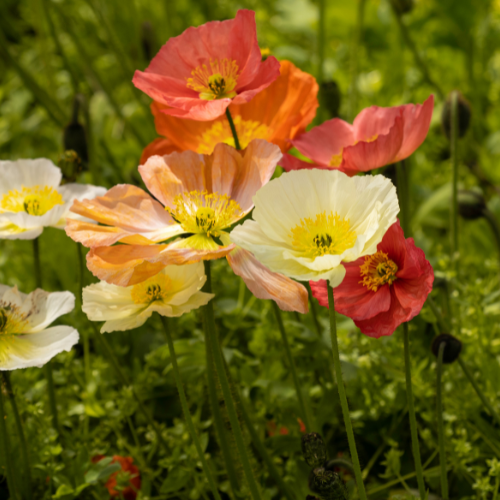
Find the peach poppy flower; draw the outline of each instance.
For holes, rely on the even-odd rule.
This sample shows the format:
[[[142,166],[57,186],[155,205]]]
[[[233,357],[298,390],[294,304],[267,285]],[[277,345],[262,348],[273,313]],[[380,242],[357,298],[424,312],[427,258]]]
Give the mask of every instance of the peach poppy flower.
[[[230,240],[226,230],[253,209],[253,197],[259,189],[269,181],[281,156],[279,148],[263,140],[255,139],[245,150],[239,151],[225,144],[218,144],[211,155],[200,155],[192,151],[152,157],[138,169],[145,184],[155,199],[138,187],[127,185],[117,185],[101,197],[74,203],[71,211],[103,225],[68,219],[66,231],[71,238],[91,248],[87,256],[87,265],[91,272],[103,281],[120,286],[134,285],[152,277],[168,265],[180,265],[225,257],[237,275],[241,276],[249,288],[258,298],[275,300],[282,309],[307,312],[307,291],[303,286],[283,276],[274,274],[256,261],[250,252],[237,248]],[[124,244],[112,246],[117,241]]]
[[[373,106],[365,109],[358,114],[352,125],[338,118],[329,120],[294,139],[292,143],[301,154],[311,159],[313,163],[309,163],[287,154],[279,164],[287,171],[298,170],[305,168],[338,169],[351,176],[378,168],[407,158],[421,145],[427,135],[433,111],[434,99],[432,95],[422,104],[413,104],[384,108]]]
[[[246,104],[231,104],[229,108],[234,121],[240,144],[243,149],[254,139],[261,138],[278,145],[283,153],[289,150],[291,146],[290,140],[303,133],[316,114],[318,85],[314,77],[302,71],[288,61],[281,61],[280,77]],[[185,120],[168,115],[162,112],[169,107],[154,101],[151,106],[157,132],[163,137],[155,140],[144,149],[141,159],[142,165],[150,156],[169,154],[174,151],[192,150],[204,154],[210,154],[217,143],[224,143],[235,146],[233,136],[226,117],[222,116],[212,121],[203,121]]]
[[[198,27],[190,27],[179,36],[168,40],[151,62],[144,72],[136,71],[133,80],[134,85],[156,101],[170,107],[162,112],[170,115],[195,120],[212,120],[224,114],[230,103],[241,104],[250,101],[254,96],[267,87],[279,76],[279,62],[272,56],[262,61],[256,34],[255,13],[248,10],[238,10],[235,19],[224,21],[213,21]]]

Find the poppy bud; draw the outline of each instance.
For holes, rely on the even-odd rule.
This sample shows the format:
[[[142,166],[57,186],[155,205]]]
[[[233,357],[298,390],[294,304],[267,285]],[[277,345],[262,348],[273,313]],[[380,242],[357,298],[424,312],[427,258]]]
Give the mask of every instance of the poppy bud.
[[[462,190],[458,192],[458,208],[460,216],[468,220],[474,220],[483,217],[484,213],[486,209],[486,203],[483,196],[476,192],[469,190]]]
[[[320,100],[322,104],[326,109],[332,118],[338,117],[341,100],[341,95],[340,90],[338,84],[334,81],[326,81],[321,83],[320,90]]]
[[[466,133],[468,129],[471,117],[471,107],[468,101],[463,97],[461,93],[458,93],[458,137],[463,137]],[[452,99],[450,93],[444,104],[441,116],[442,129],[449,140],[451,137],[451,115]]]
[[[65,182],[75,182],[79,173],[83,170],[82,162],[76,151],[72,150],[65,150],[61,155],[58,161],[58,165],[62,172],[63,178]]]
[[[345,486],[337,473],[326,469],[322,467],[319,467],[312,470],[309,477],[309,487],[311,491],[319,495],[324,500],[347,500]]]
[[[148,21],[144,21],[141,26],[141,43],[144,56],[147,61],[151,60],[154,54],[154,44],[155,46],[154,39],[154,32],[152,24]]]
[[[392,3],[394,8],[399,15],[405,14],[413,10],[414,6],[414,0],[391,0],[391,4]]]
[[[312,495],[307,495],[306,498],[306,500],[322,500],[317,497]]]
[[[71,122],[65,127],[63,137],[64,150],[74,150],[78,156],[79,156],[83,163],[87,163],[88,159],[88,152],[86,135],[84,127],[79,123],[78,118],[81,95],[76,95],[73,101],[73,109]]]
[[[444,342],[445,344],[443,355],[443,363],[449,364],[455,361],[459,356],[462,349],[462,342],[452,335],[451,334],[443,333],[434,338],[431,348],[432,351],[435,356],[438,357],[440,344]]]
[[[323,440],[320,434],[312,432],[314,433],[308,433],[303,435],[301,439],[301,443],[302,451],[304,458],[307,464],[312,467],[317,467],[322,466],[327,459],[327,455],[326,448],[324,444]]]

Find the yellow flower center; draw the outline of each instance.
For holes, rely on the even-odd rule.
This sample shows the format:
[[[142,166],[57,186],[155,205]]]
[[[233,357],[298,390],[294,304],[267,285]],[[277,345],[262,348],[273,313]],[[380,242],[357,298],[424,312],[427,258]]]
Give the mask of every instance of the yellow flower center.
[[[235,148],[235,143],[228,121],[224,119],[213,124],[211,128],[204,132],[198,145],[197,152],[201,154],[211,154],[218,143],[225,143]],[[251,120],[244,120],[238,115],[234,117],[234,122],[241,148],[244,150],[253,139],[268,139],[268,127],[260,122]]]
[[[365,261],[360,268],[360,273],[363,279],[359,283],[371,290],[376,292],[380,286],[387,284],[392,285],[395,280],[397,279],[396,274],[398,271],[398,267],[395,262],[389,259],[387,254],[381,251],[379,251],[373,255],[365,257]]]
[[[171,288],[171,281],[169,277],[164,274],[160,273],[145,281],[135,285],[133,285],[131,293],[132,300],[137,304],[142,304],[149,305],[154,302],[165,300],[169,293],[169,289]]]
[[[51,187],[47,186],[42,187],[38,186],[28,188],[23,186],[21,191],[13,190],[4,195],[0,203],[0,209],[3,211],[16,212],[25,212],[31,215],[38,216],[42,216],[56,205],[60,205],[64,204],[62,196],[58,191]]]
[[[292,244],[295,249],[303,254],[307,257],[313,258],[327,254],[334,255],[340,254],[354,245],[357,237],[355,232],[350,229],[350,223],[349,219],[342,218],[336,213],[332,212],[328,215],[324,212],[317,215],[315,220],[306,217],[299,222],[301,223],[291,230]]]
[[[166,208],[172,216],[182,227],[186,232],[196,234],[203,234],[209,237],[213,236],[218,237],[223,229],[229,226],[242,215],[241,206],[235,201],[230,199],[228,195],[221,195],[217,193],[208,194],[208,191],[192,191],[177,195],[174,199],[175,208]]]
[[[223,59],[210,61],[209,67],[205,64],[199,66],[191,71],[191,78],[187,78],[187,87],[194,90],[199,93],[200,98],[206,100],[214,100],[224,98],[231,98],[236,96],[235,88],[237,84],[238,74],[238,65],[235,60]]]
[[[0,336],[19,334],[23,333],[23,330],[27,323],[25,316],[19,312],[19,308],[10,304],[7,304],[0,301]]]

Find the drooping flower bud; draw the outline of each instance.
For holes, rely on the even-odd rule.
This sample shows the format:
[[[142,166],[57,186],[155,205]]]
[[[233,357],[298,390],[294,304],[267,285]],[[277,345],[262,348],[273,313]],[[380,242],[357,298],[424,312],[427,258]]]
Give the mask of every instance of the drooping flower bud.
[[[64,182],[75,182],[79,173],[83,170],[82,162],[76,151],[72,150],[65,150],[61,155],[58,161],[58,165],[62,172]]]
[[[302,453],[307,464],[312,467],[319,467],[323,465],[327,459],[326,447],[320,434],[312,432],[302,435],[301,441]]]
[[[80,103],[83,98],[84,97],[79,94],[74,97],[73,104],[72,118],[70,123],[65,127],[63,137],[64,150],[74,150],[85,165],[88,161],[88,151],[86,135],[84,127],[79,123],[78,118]]]
[[[431,349],[434,355],[438,357],[440,345],[444,342],[445,344],[443,355],[443,363],[449,364],[457,360],[460,354],[462,349],[462,345],[461,341],[452,335],[447,333],[443,333],[434,338],[432,344]]]
[[[339,112],[341,101],[341,96],[340,89],[337,82],[333,81],[326,81],[321,83],[320,88],[320,101],[324,107],[328,112],[331,118],[339,117]]]
[[[391,4],[392,3],[394,8],[399,15],[405,14],[413,10],[414,6],[414,0],[391,0]]]
[[[318,495],[324,500],[347,500],[345,486],[339,475],[336,472],[319,467],[312,470],[309,477],[309,487],[311,491]]]
[[[155,45],[154,40],[155,40],[153,27],[150,21],[144,21],[141,25],[141,43],[145,59],[149,61],[153,56],[155,52]]]
[[[457,111],[458,117],[458,137],[463,137],[466,133],[470,124],[471,114],[471,107],[469,102],[463,97],[461,93],[458,93],[458,107]],[[451,93],[446,100],[443,107],[441,117],[442,129],[449,140],[451,137],[451,117],[452,97]]]
[[[486,202],[483,196],[475,191],[467,190],[460,190],[458,193],[458,208],[460,216],[468,220],[474,220],[483,217],[484,213],[486,209]]]

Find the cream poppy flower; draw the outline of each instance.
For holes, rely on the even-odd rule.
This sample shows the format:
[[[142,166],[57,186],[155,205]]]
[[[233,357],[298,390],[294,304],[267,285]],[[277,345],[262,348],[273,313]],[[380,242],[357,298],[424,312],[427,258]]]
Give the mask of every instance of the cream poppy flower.
[[[109,284],[103,281],[84,288],[83,293],[83,310],[91,321],[105,321],[100,333],[134,329],[144,324],[151,315],[156,312],[163,316],[176,317],[207,304],[215,295],[200,291],[206,280],[203,263],[198,263],[179,266],[172,265],[166,267],[156,275],[138,284],[126,287]]]
[[[253,199],[255,206],[252,219],[231,231],[231,241],[249,251],[270,270],[301,281],[327,279],[332,287],[338,286],[346,274],[341,262],[351,262],[362,256],[375,253],[387,229],[395,222],[399,207],[395,187],[388,179],[380,175],[350,178],[342,172],[313,169],[289,172],[270,182],[259,190]]]
[[[91,199],[104,194],[107,190],[101,187],[72,183],[60,186],[62,177],[61,170],[48,159],[39,159],[31,160],[24,159],[15,161],[0,161],[0,239],[34,239],[42,233],[44,227],[50,226],[64,229],[69,210],[75,200]]]
[[[67,326],[56,326],[47,328],[56,318],[73,310],[75,301],[74,295],[69,292],[57,292],[51,293],[38,289],[27,295],[18,291],[17,287],[12,288],[4,285],[0,285],[0,371],[14,370],[20,368],[41,367],[61,351],[68,351],[79,341],[79,334],[74,328]]]

